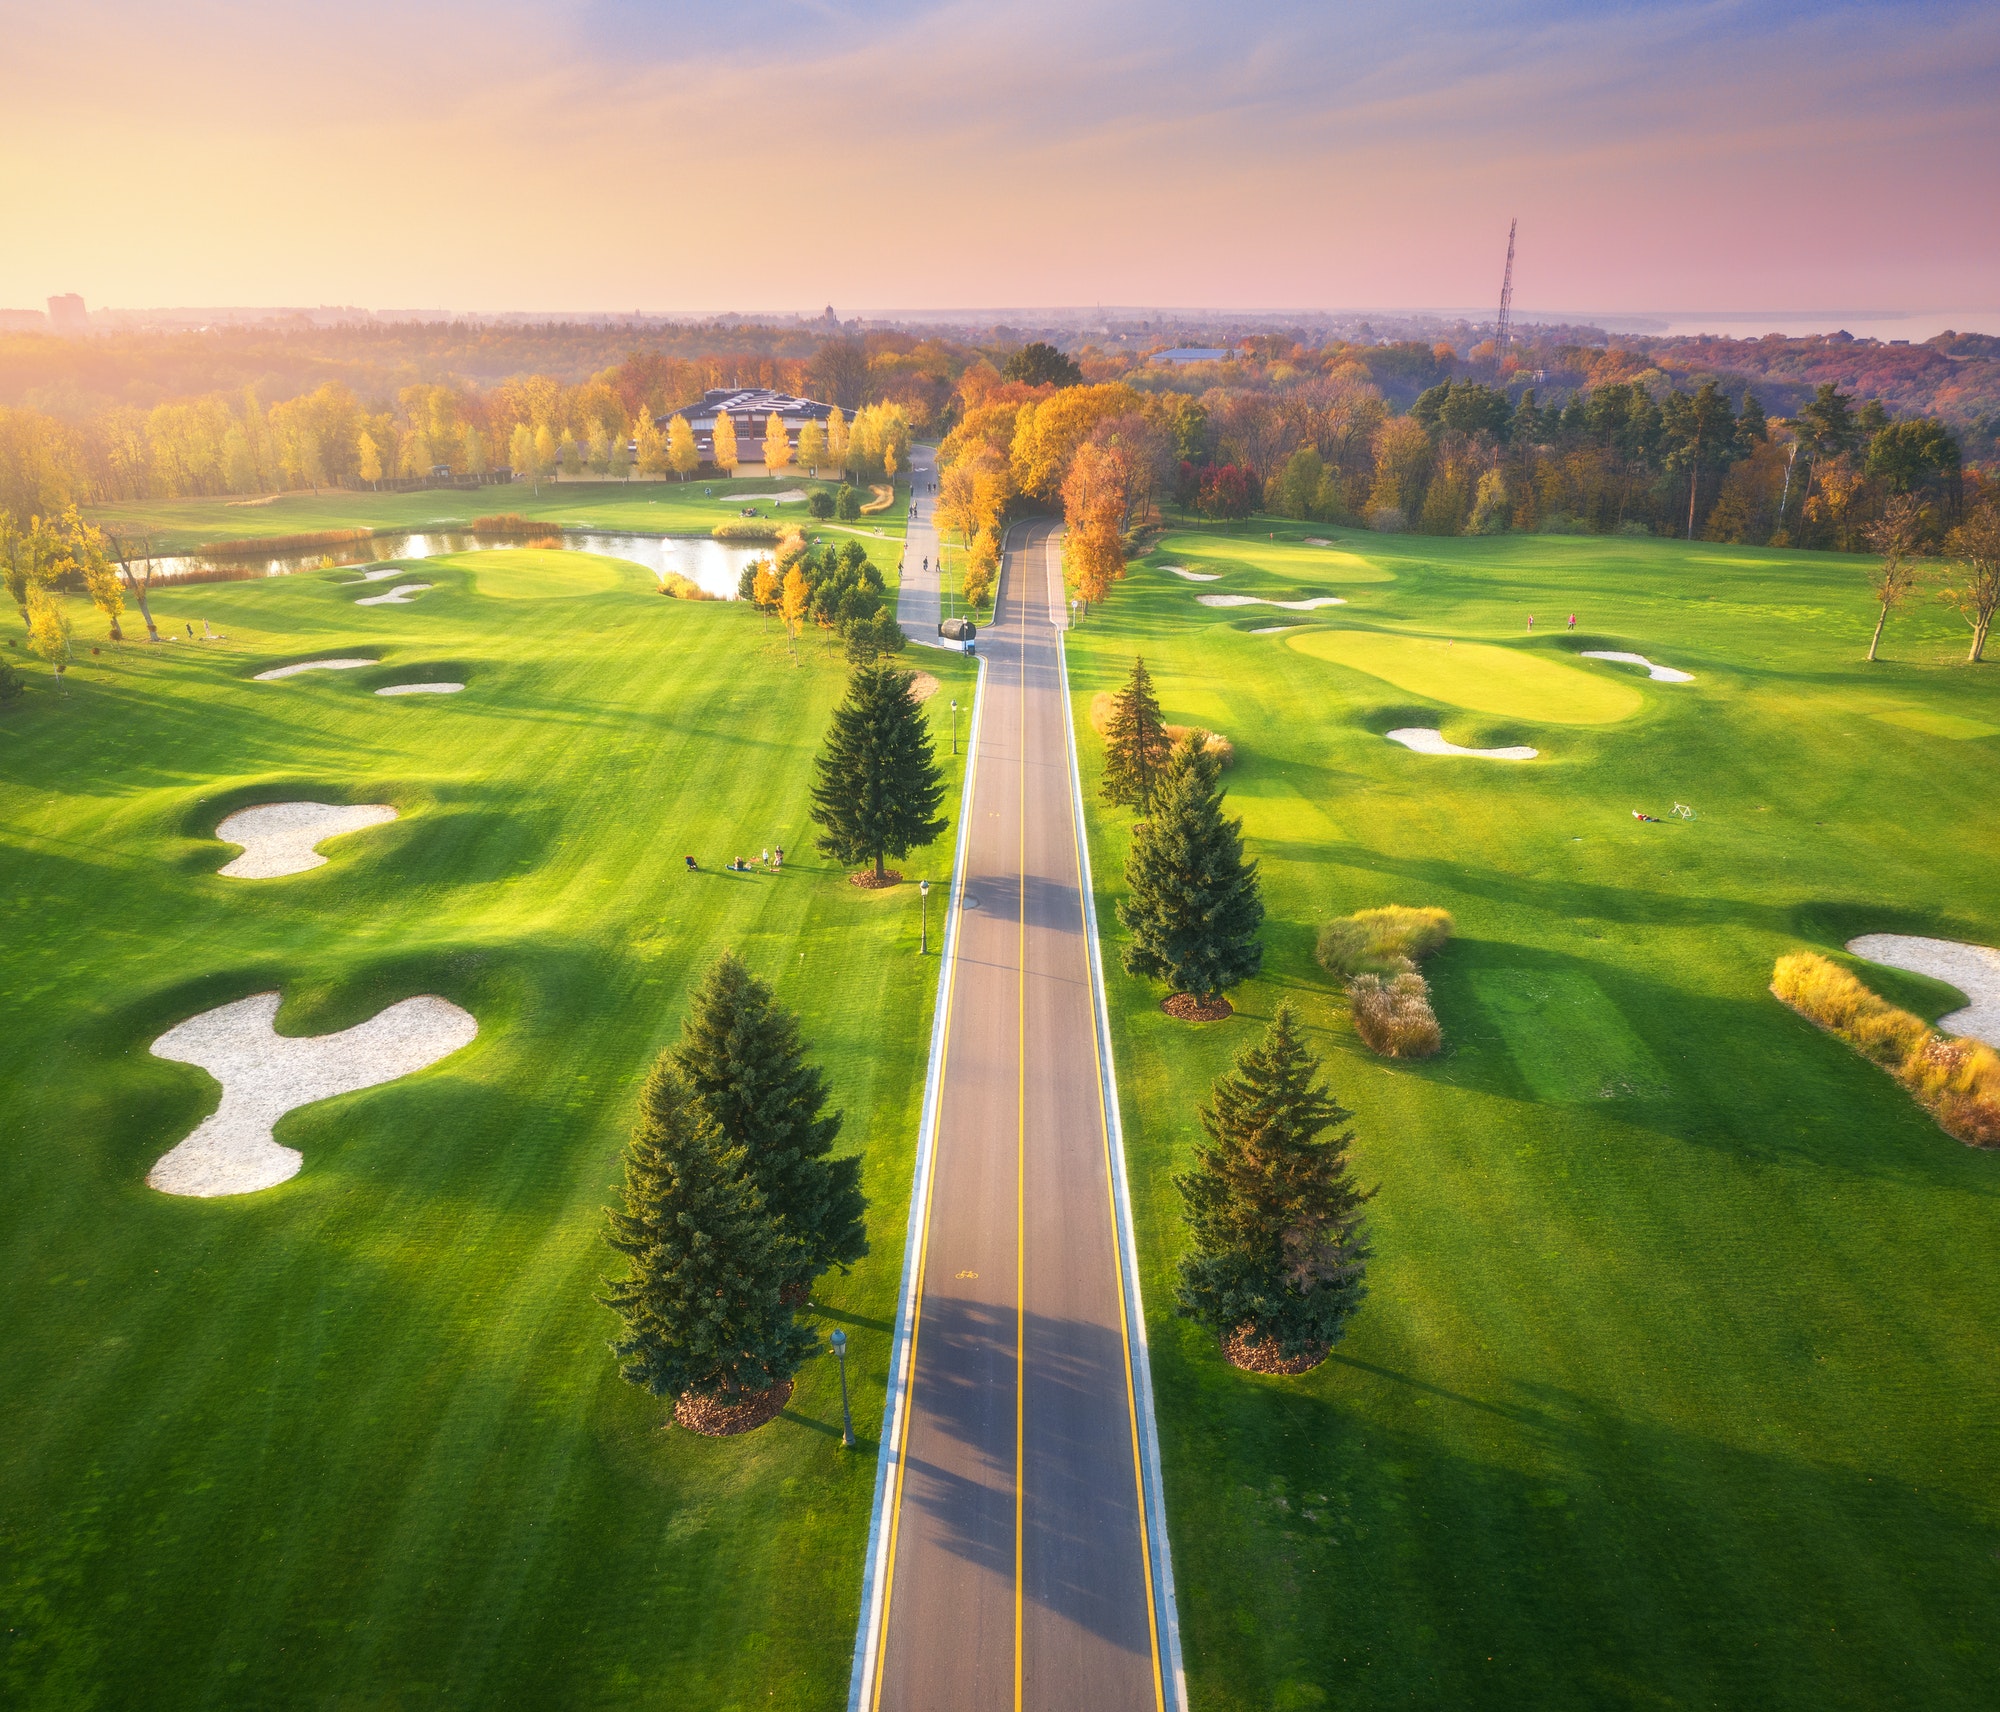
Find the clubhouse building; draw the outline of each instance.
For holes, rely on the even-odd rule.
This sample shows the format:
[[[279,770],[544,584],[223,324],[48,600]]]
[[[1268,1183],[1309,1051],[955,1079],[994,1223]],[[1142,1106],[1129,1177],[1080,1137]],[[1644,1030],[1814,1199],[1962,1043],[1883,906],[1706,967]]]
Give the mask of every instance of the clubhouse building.
[[[690,427],[704,468],[714,473],[713,450],[716,423],[725,412],[733,421],[738,449],[737,477],[760,477],[768,474],[762,455],[769,417],[778,414],[796,453],[800,433],[809,421],[827,422],[834,406],[762,388],[740,389],[721,388],[708,390],[700,403],[655,418],[663,435],[676,415],[683,417]]]

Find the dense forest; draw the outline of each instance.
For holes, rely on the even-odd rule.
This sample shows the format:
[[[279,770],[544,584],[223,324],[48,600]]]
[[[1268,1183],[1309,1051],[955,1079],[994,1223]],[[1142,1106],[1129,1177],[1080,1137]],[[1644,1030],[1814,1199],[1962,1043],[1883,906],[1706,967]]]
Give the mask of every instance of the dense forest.
[[[1101,476],[1114,465],[1121,531],[1166,497],[1222,516],[1253,511],[1439,534],[1509,530],[1624,532],[1856,550],[1894,497],[1914,495],[1935,542],[1984,488],[2000,414],[2000,338],[1952,333],[1916,346],[1850,339],[1617,339],[1581,344],[1577,329],[1528,334],[1497,364],[1490,341],[1328,339],[1314,346],[1268,330],[1226,340],[1222,359],[1170,365],[1126,344],[1019,342],[1019,335],[720,323],[680,326],[418,324],[0,338],[0,506],[22,526],[74,503],[367,485],[558,463],[608,476],[666,472],[652,423],[719,385],[760,385],[815,396],[968,452],[983,484],[967,545],[1013,507],[1060,506],[1079,446],[1100,447],[1085,463]],[[1058,456],[1017,464],[1030,420],[1046,410],[1069,424]]]

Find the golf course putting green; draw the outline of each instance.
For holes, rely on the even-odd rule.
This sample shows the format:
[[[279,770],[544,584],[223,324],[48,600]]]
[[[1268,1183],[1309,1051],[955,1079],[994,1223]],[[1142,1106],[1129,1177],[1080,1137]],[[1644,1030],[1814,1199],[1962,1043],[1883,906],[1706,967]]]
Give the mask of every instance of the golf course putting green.
[[[475,590],[483,596],[507,599],[547,599],[599,594],[617,588],[627,576],[644,576],[643,569],[623,561],[591,553],[547,548],[504,548],[457,555],[429,563],[471,569]]]
[[[1156,550],[1173,562],[1194,570],[1214,572],[1234,567],[1244,567],[1291,579],[1306,576],[1345,582],[1390,582],[1396,574],[1364,556],[1340,549],[1308,546],[1295,542],[1178,533],[1162,540]]]
[[[1489,645],[1357,630],[1309,629],[1289,639],[1286,646],[1312,657],[1358,670],[1410,692],[1459,708],[1502,716],[1573,725],[1609,724],[1629,717],[1643,705],[1641,693],[1631,683],[1601,679],[1533,653]]]

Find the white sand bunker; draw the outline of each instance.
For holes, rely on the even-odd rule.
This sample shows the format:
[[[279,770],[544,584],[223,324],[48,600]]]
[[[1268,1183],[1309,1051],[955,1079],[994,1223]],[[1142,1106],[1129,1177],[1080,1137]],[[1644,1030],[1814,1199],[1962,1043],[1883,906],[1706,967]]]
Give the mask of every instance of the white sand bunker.
[[[775,505],[805,503],[809,496],[804,490],[791,489],[767,494],[731,494],[726,492],[718,497],[730,505],[753,505],[763,503]]]
[[[1251,630],[1248,634],[1257,635],[1272,635],[1288,633],[1295,630],[1309,628],[1310,626],[1293,624],[1289,625],[1267,626]]]
[[[167,1194],[212,1197],[253,1192],[286,1181],[300,1171],[302,1155],[275,1142],[272,1131],[279,1118],[300,1107],[398,1079],[425,1068],[469,1044],[478,1033],[475,1019],[461,1008],[435,995],[408,998],[341,1033],[303,1038],[279,1036],[273,1028],[281,994],[269,991],[205,1012],[170,1029],[152,1044],[153,1055],[205,1068],[223,1087],[218,1110],[158,1161],[146,1179],[149,1186]]]
[[[269,670],[255,675],[253,681],[274,681],[313,671],[353,669],[378,665],[381,661],[371,658],[344,657],[305,662]]]
[[[1334,544],[1330,539],[1317,537],[1305,537],[1302,544],[1321,547],[1330,547]]]
[[[1938,1020],[1937,1027],[1946,1032],[1976,1039],[2000,1048],[2000,949],[1975,944],[1915,936],[1871,933],[1848,941],[1846,949],[1855,956],[1883,965],[1932,977],[1964,992],[1972,1003]]]
[[[1220,580],[1222,573],[1204,573],[1193,571],[1177,566],[1161,566],[1160,568],[1187,581],[1200,582]]]
[[[1439,730],[1426,728],[1402,728],[1385,733],[1388,739],[1419,753],[1431,755],[1471,757],[1510,761],[1524,761],[1536,758],[1539,753],[1535,748],[1524,746],[1485,749],[1461,747],[1447,742]]]
[[[364,570],[355,581],[367,583],[383,580],[404,573],[403,567],[392,565]]]
[[[307,801],[257,805],[228,815],[216,829],[217,840],[241,846],[244,853],[217,871],[224,877],[269,878],[304,872],[325,864],[329,860],[313,848],[327,838],[396,820],[397,810],[385,804],[339,805]]]
[[[435,586],[427,583],[403,583],[382,594],[357,600],[354,604],[358,606],[375,606],[385,604],[409,604],[416,595]]]
[[[1657,664],[1641,654],[1621,651],[1583,651],[1582,658],[1610,661],[1644,667],[1652,680],[1664,682],[1693,682],[1693,674],[1677,669]]]
[[[1342,597],[1321,597],[1291,601],[1272,600],[1237,594],[1203,594],[1196,597],[1199,603],[1213,607],[1232,607],[1252,605],[1265,605],[1295,610],[1308,610],[1347,603]]]
[[[398,684],[383,687],[373,692],[378,696],[391,697],[418,694],[452,694],[463,690],[467,686],[462,682],[436,681]]]

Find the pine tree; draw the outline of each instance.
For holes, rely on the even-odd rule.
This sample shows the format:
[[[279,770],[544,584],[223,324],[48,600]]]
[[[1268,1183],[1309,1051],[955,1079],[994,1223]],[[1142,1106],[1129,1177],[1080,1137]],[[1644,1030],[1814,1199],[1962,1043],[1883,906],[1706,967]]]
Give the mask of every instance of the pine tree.
[[[825,1112],[830,1089],[822,1072],[805,1060],[796,1020],[734,954],[722,955],[693,998],[672,1060],[690,1095],[727,1145],[742,1149],[745,1172],[794,1247],[781,1280],[789,1300],[804,1300],[814,1279],[832,1265],[845,1269],[868,1252],[859,1157],[828,1158],[842,1123],[842,1114]]]
[[[909,696],[913,674],[880,665],[855,670],[845,700],[836,710],[817,764],[810,815],[824,830],[817,847],[843,864],[872,858],[878,881],[884,876],[884,856],[902,857],[912,848],[930,843],[947,824],[935,815],[945,792],[926,718]]]
[[[1172,747],[1165,730],[1160,707],[1142,657],[1135,657],[1128,681],[1115,697],[1106,732],[1106,763],[1100,792],[1106,802],[1133,807],[1143,813],[1149,808],[1155,784],[1164,770]]]
[[[1218,760],[1201,749],[1208,734],[1195,730],[1175,747],[1153,792],[1149,819],[1135,827],[1126,867],[1130,895],[1117,906],[1118,919],[1133,937],[1122,954],[1126,972],[1144,978],[1157,978],[1203,1002],[1259,971],[1262,947],[1256,936],[1264,915],[1255,863],[1242,857],[1241,820],[1223,819]]]
[[[711,1395],[727,1391],[762,1391],[791,1377],[816,1345],[811,1333],[795,1324],[782,1290],[796,1268],[798,1247],[747,1170],[745,1148],[730,1141],[697,1103],[665,1054],[644,1084],[639,1120],[626,1149],[623,1209],[608,1214],[607,1241],[631,1260],[630,1270],[598,1299],[623,1321],[623,1334],[612,1346],[624,1378],[655,1396]]]
[[[1226,1336],[1243,1330],[1257,1344],[1273,1344],[1281,1361],[1318,1356],[1340,1339],[1365,1295],[1366,1236],[1361,1207],[1373,1194],[1356,1189],[1346,1160],[1351,1130],[1325,1140],[1323,1134],[1351,1117],[1316,1080],[1321,1063],[1305,1046],[1291,1010],[1280,1005],[1264,1040],[1239,1054],[1232,1071],[1216,1078],[1209,1105],[1198,1111],[1209,1144],[1197,1149],[1195,1168],[1176,1180],[1185,1202],[1192,1249],[1180,1261],[1177,1312]]]

